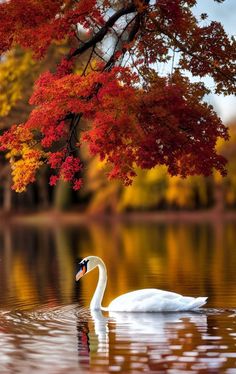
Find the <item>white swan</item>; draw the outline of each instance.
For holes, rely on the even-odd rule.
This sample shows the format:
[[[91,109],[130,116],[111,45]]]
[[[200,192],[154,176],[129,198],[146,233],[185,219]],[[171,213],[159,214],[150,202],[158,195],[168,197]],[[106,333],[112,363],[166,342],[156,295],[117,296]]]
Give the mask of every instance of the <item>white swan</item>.
[[[101,306],[102,300],[106,286],[107,280],[107,271],[104,263],[98,256],[88,256],[81,261],[76,275],[76,282],[84,275],[98,266],[99,270],[99,280],[94,294],[90,304],[90,310],[100,310],[116,312],[153,312],[188,311],[197,309],[206,303],[207,297],[188,297],[172,292],[165,291],[157,289],[143,289],[126,293],[116,298],[105,308]]]

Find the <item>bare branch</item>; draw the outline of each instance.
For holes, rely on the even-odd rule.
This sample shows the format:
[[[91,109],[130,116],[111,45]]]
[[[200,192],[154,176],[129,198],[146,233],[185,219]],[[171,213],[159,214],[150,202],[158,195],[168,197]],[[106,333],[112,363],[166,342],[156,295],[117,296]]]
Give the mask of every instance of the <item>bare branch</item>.
[[[135,6],[136,5],[132,4],[128,6],[119,10],[109,18],[107,22],[105,24],[93,37],[78,48],[68,57],[71,58],[78,55],[79,55],[83,53],[93,46],[97,44],[98,42],[102,41],[105,36],[110,28],[114,25],[119,18],[125,15],[133,13],[137,11]]]
[[[86,71],[92,59],[93,54],[94,52],[95,46],[95,44],[92,48],[90,55],[88,58],[88,59],[82,74],[80,75],[83,76],[86,74]]]

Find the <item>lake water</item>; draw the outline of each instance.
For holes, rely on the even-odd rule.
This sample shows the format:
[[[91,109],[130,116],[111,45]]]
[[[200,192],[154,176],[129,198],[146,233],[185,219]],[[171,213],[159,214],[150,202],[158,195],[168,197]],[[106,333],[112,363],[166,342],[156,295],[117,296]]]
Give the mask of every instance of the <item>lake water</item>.
[[[236,223],[232,222],[212,224],[208,223],[122,223],[105,222],[69,227],[22,227],[11,227],[5,226],[0,228],[0,373],[42,373],[46,374],[77,373],[137,373],[141,372],[154,373],[236,373]],[[102,257],[107,266],[108,274],[108,283],[103,305],[105,306],[118,295],[135,289],[154,287],[177,292],[191,296],[208,296],[209,300],[206,306],[197,313],[184,312],[180,313],[94,313],[90,314],[88,306],[97,282],[98,271],[91,272],[75,284],[76,259],[92,254]]]

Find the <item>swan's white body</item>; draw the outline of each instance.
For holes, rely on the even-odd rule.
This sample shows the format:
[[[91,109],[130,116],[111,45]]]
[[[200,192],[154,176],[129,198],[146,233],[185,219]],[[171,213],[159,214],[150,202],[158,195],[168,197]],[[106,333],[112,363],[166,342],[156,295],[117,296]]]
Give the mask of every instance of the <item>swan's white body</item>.
[[[105,308],[101,306],[102,300],[106,286],[107,280],[107,271],[104,262],[99,257],[93,256],[89,256],[80,262],[80,268],[76,276],[76,280],[78,280],[86,273],[98,266],[99,270],[99,278],[96,290],[91,301],[90,308],[93,310],[102,310],[114,312],[159,312],[188,311],[197,309],[206,303],[207,297],[196,297],[198,298],[183,296],[174,292],[170,292],[157,289],[142,289],[124,294],[116,298]]]
[[[107,310],[115,312],[117,311],[134,312],[132,311],[141,312],[146,312],[179,311],[186,311],[193,310],[200,307],[206,303],[206,297],[188,297],[172,292],[165,291],[157,289],[142,289],[136,291],[130,292],[122,295],[113,300],[108,306]]]

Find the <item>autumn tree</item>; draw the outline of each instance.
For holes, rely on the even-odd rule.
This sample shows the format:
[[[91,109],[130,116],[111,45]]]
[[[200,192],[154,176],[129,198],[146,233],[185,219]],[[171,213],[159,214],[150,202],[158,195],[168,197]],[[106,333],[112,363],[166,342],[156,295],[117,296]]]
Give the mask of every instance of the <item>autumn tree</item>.
[[[10,128],[13,123],[26,121],[32,109],[28,102],[33,90],[33,83],[45,69],[53,69],[61,59],[64,54],[69,51],[66,43],[61,43],[51,47],[44,58],[37,61],[32,58],[32,53],[27,50],[23,50],[17,46],[7,53],[4,54],[4,58],[0,61],[0,129],[4,130]],[[11,189],[10,166],[8,161],[4,159],[3,153],[0,157],[0,187],[1,185],[0,196],[1,208],[6,211],[11,210],[13,204],[17,208],[20,206],[29,206],[36,203],[33,195],[37,194],[40,207],[47,207],[49,195],[48,192],[48,186],[45,182],[46,173],[46,167],[41,169],[37,177],[37,183],[29,188],[26,193],[18,196]]]
[[[175,175],[211,174],[213,167],[224,175],[226,159],[217,153],[215,147],[218,138],[228,139],[227,130],[210,105],[204,102],[204,97],[209,91],[200,80],[206,76],[211,76],[215,83],[214,91],[218,93],[231,94],[235,92],[235,39],[228,37],[220,23],[205,21],[206,13],[197,19],[192,12],[198,0],[123,0],[11,0],[0,3],[0,49],[3,59],[5,53],[18,45],[33,52],[35,58],[40,59],[46,55],[50,46],[66,39],[71,45],[71,50],[63,57],[55,70],[43,72],[36,82],[29,103],[34,107],[26,122],[13,125],[10,130],[3,133],[0,139],[2,151],[6,152],[12,168],[13,188],[17,191],[23,191],[29,183],[35,181],[35,174],[42,165],[47,163],[53,171],[49,182],[52,186],[60,179],[71,182],[74,190],[79,189],[82,184],[81,173],[83,166],[76,150],[86,143],[91,154],[96,155],[109,165],[108,177],[121,179],[128,186],[135,175],[134,165],[145,170],[158,165],[166,165],[170,174]],[[158,64],[168,63],[177,51],[179,59],[178,66],[165,76],[159,73]],[[75,66],[87,52],[87,60],[82,70],[78,71]],[[80,30],[86,31],[88,37],[85,41],[80,38]],[[189,74],[200,79],[194,84],[187,78]]]

